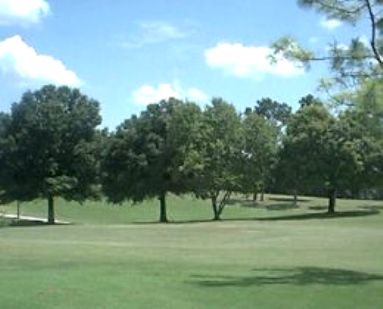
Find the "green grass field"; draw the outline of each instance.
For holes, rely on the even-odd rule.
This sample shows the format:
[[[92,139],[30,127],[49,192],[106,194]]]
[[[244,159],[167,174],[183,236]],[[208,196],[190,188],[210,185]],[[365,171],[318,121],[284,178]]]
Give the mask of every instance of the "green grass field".
[[[9,222],[2,219],[0,231],[0,308],[233,308],[383,308],[383,202],[338,200],[338,215],[331,219],[325,215],[327,200],[303,197],[299,208],[292,208],[291,202],[281,197],[269,196],[267,201],[255,206],[250,202],[237,200],[225,210],[222,222],[208,222],[212,215],[209,203],[189,198],[169,197],[169,219],[177,222],[165,225],[155,223],[158,215],[157,200],[136,206],[113,206],[101,203],[89,202],[83,205],[58,201],[56,211],[58,218],[75,224],[53,226],[41,225],[9,226]],[[22,205],[22,215],[45,215],[46,205],[44,201]],[[1,207],[0,212],[15,213],[14,205]]]

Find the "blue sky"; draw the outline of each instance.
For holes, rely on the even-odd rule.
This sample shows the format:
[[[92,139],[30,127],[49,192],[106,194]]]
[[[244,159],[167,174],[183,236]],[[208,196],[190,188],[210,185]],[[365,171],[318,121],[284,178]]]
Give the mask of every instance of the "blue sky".
[[[100,101],[104,126],[112,129],[134,113],[138,113],[145,108],[145,104],[171,96],[197,101],[202,106],[208,104],[211,98],[219,96],[234,104],[240,112],[247,106],[254,106],[255,102],[263,97],[270,97],[296,107],[299,98],[309,93],[315,93],[320,76],[328,74],[325,65],[315,65],[308,73],[284,59],[274,67],[267,60],[270,43],[284,35],[292,35],[305,45],[319,52],[325,52],[326,43],[336,40],[341,43],[352,35],[363,35],[362,29],[355,29],[334,21],[329,21],[311,11],[303,10],[297,6],[295,0],[240,0],[143,0],[137,1],[115,0],[0,0],[0,111],[9,111],[12,102],[18,101],[26,89],[37,89],[42,85],[50,83],[78,87],[86,94]]]

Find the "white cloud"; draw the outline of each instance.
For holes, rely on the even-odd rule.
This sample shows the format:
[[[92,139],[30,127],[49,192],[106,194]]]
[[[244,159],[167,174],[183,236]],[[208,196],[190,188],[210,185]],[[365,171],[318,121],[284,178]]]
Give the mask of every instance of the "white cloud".
[[[38,54],[34,48],[25,43],[20,36],[17,35],[0,41],[0,72],[7,76],[14,77],[18,80],[26,84],[37,83],[52,83],[58,85],[78,86],[82,83],[73,71],[68,70],[62,62],[48,55]]]
[[[323,18],[320,22],[321,27],[326,29],[329,30],[333,30],[341,26],[342,24],[342,22],[336,19],[330,19]]]
[[[138,48],[146,45],[157,44],[173,40],[183,39],[189,36],[191,32],[183,30],[178,27],[167,22],[157,21],[150,21],[148,22],[142,22],[138,23],[138,33],[126,40],[120,40],[119,45],[126,48]]]
[[[193,88],[183,89],[178,81],[174,81],[173,83],[160,83],[156,87],[149,85],[143,85],[133,92],[133,100],[135,104],[143,105],[147,105],[152,103],[156,103],[162,100],[166,100],[170,98],[183,99],[187,99],[199,103],[204,103],[208,100],[208,96],[201,90],[197,88]]]
[[[241,78],[254,78],[261,79],[266,74],[276,75],[277,76],[288,77],[300,75],[304,73],[304,69],[297,64],[284,58],[280,57],[276,63],[272,64],[269,58],[273,51],[268,47],[262,46],[246,46],[240,43],[218,43],[215,47],[205,50],[205,60],[209,67],[221,69],[231,75]]]
[[[49,3],[45,0],[0,0],[0,25],[23,24],[38,23],[41,18],[49,14],[50,10]]]
[[[199,89],[197,88],[189,88],[186,92],[186,98],[192,101],[199,102],[207,102],[209,98],[208,95]]]

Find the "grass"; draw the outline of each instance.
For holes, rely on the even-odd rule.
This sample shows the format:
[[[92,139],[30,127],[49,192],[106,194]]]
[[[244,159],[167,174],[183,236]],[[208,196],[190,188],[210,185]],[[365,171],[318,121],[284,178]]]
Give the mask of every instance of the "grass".
[[[383,308],[383,202],[339,200],[336,217],[328,217],[325,213],[326,199],[302,198],[297,209],[292,206],[291,201],[285,197],[269,196],[266,202],[257,204],[239,199],[225,209],[223,222],[207,222],[213,216],[208,203],[190,198],[169,197],[169,217],[178,224],[152,224],[158,217],[157,201],[136,205],[111,206],[104,203],[89,202],[83,205],[57,200],[57,218],[76,223],[72,225],[49,226],[43,225],[9,226],[9,222],[3,222],[4,227],[0,229],[0,308],[256,308]],[[22,205],[22,215],[45,215],[45,201]],[[15,212],[14,204],[2,208],[6,213]]]

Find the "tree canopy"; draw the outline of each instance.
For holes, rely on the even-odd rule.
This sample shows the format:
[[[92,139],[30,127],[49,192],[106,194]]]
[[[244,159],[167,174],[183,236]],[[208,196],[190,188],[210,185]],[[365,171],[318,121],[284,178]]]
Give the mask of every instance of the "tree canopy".
[[[1,157],[2,163],[1,177],[2,181],[3,195],[6,200],[17,200],[26,201],[38,198],[44,198],[48,200],[48,222],[54,224],[54,197],[59,196],[69,200],[82,201],[96,193],[95,185],[97,180],[95,147],[93,140],[97,127],[101,121],[99,114],[99,103],[81,94],[79,90],[66,87],[57,87],[49,85],[34,92],[26,92],[19,103],[13,103],[9,122],[6,128]]]

